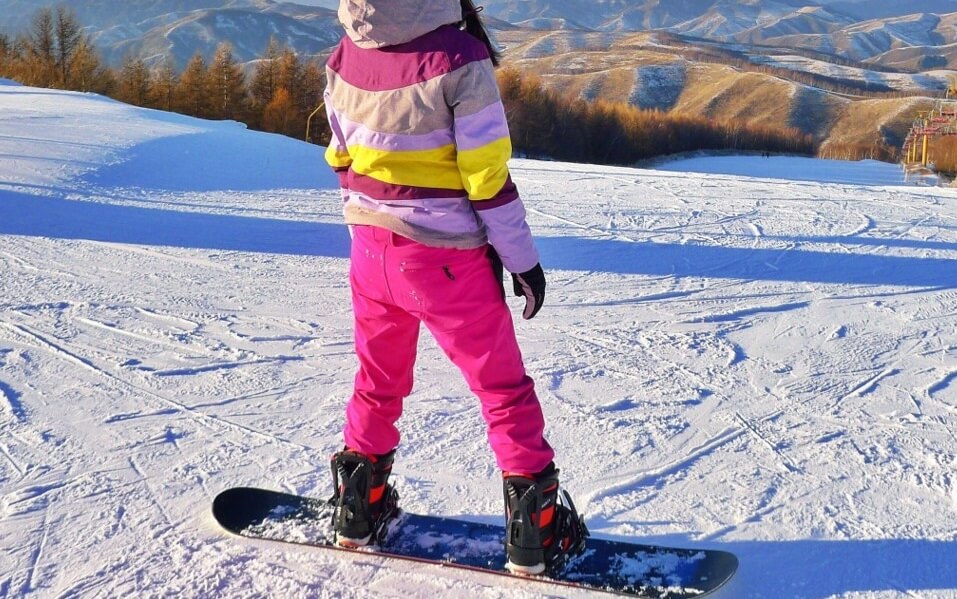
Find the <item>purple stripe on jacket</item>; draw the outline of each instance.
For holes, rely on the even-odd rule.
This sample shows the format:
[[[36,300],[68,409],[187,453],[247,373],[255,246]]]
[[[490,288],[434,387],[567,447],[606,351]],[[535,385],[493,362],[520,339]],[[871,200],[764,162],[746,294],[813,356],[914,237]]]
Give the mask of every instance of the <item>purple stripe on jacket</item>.
[[[372,177],[364,176],[349,169],[345,186],[350,190],[359,192],[370,198],[385,202],[396,200],[411,200],[435,198],[459,198],[466,200],[465,192],[461,189],[451,189],[429,188],[399,185],[383,182]]]
[[[461,44],[461,33],[455,26],[447,25],[407,43],[372,50],[359,48],[349,37],[343,38],[338,50],[329,59],[327,66],[352,85],[368,91],[385,91],[420,83],[453,71],[471,62],[488,59],[487,49],[477,44]],[[389,69],[370,69],[363,66],[367,60],[381,60],[384,53],[389,63]]]
[[[451,131],[444,129],[421,135],[408,135],[379,132],[352,121],[342,115],[338,115],[339,122],[346,140],[351,144],[359,145],[378,150],[397,151],[432,150],[441,147],[455,144],[455,140]],[[506,127],[506,136],[508,132]]]
[[[519,195],[517,187],[512,181],[511,176],[509,175],[502,189],[493,197],[487,200],[472,201],[473,208],[478,211],[488,210],[508,204],[519,199]]]
[[[474,114],[455,118],[455,135],[458,150],[469,150],[481,147],[500,139],[509,137],[509,130],[506,122],[503,104],[499,101],[494,103]]]

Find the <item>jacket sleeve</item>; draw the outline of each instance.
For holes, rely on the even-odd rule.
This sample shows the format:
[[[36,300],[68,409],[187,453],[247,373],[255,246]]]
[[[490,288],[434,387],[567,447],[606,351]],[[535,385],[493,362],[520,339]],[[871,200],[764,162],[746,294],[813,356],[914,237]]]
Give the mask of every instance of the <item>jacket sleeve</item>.
[[[539,262],[539,256],[526,220],[526,212],[516,187],[511,179],[507,165],[512,149],[504,107],[500,97],[491,61],[486,59],[468,63],[449,74],[446,100],[453,112],[457,161],[463,185],[478,216],[485,226],[489,242],[500,256],[505,267],[512,272],[521,273],[531,269]]]

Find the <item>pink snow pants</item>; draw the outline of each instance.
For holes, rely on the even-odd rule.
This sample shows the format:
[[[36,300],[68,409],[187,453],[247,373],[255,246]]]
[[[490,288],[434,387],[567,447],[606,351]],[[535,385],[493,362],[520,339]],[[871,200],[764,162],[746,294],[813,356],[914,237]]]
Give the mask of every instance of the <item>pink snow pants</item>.
[[[355,342],[359,365],[354,392],[347,406],[344,436],[347,447],[365,453],[384,454],[398,446],[400,435],[395,425],[402,412],[404,399],[411,393],[420,323],[424,324],[453,363],[461,370],[470,388],[480,400],[491,448],[502,471],[530,474],[543,470],[552,460],[555,454],[543,436],[544,419],[531,377],[527,377],[510,313],[493,276],[485,247],[469,250],[431,248],[377,226],[354,226],[350,276],[355,323]]]

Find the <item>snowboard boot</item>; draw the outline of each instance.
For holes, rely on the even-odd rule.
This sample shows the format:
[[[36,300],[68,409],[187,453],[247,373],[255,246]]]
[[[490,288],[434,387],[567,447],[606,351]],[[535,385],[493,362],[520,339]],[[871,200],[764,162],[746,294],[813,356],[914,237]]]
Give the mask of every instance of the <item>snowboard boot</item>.
[[[558,471],[552,463],[541,472],[533,475],[503,473],[506,517],[506,534],[505,545],[507,557],[506,569],[513,573],[528,575],[537,575],[558,572],[573,557],[583,551],[588,532],[583,519],[578,513],[567,492],[559,489]]]
[[[380,541],[387,523],[397,512],[398,495],[388,482],[396,450],[383,455],[368,455],[347,449],[335,454],[331,461],[335,492],[330,502],[334,504],[333,521],[336,544],[346,547],[361,547]]]

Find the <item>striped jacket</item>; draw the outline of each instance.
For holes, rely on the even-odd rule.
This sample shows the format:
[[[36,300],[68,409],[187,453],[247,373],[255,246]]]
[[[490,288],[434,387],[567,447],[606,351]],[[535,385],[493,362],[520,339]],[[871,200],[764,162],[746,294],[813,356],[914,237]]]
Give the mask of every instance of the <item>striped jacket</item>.
[[[453,24],[462,19],[459,0],[340,0],[339,17],[347,33],[328,60],[325,103],[333,135],[325,159],[340,174],[346,223],[380,226],[429,246],[468,249],[491,243],[510,272],[526,272],[540,261],[525,219],[526,212],[506,166],[512,151],[504,110],[486,46]]]

